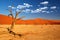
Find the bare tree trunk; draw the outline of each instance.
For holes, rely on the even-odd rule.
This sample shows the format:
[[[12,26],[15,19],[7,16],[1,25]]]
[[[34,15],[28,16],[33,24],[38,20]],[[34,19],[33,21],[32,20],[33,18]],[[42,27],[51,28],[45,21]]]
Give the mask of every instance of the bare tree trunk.
[[[13,20],[11,25],[11,29],[10,27],[11,31],[15,25],[17,16],[18,16],[17,12],[14,19],[12,17]]]
[[[12,30],[15,24],[15,20],[14,22],[15,18],[12,22],[10,30],[11,28]]]

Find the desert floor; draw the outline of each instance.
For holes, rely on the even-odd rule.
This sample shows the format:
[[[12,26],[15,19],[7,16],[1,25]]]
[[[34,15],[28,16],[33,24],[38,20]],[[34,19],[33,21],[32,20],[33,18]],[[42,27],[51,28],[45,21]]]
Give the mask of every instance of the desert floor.
[[[13,29],[13,31],[17,34],[21,34],[22,36],[21,37],[17,35],[14,36],[14,35],[8,33],[8,30],[6,28],[10,27],[12,25],[0,25],[0,40],[60,40],[60,25],[15,25]]]

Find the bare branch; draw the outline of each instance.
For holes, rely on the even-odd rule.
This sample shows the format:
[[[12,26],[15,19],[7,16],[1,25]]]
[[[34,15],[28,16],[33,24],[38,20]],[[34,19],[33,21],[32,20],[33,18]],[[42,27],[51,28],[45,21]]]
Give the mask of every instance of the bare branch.
[[[12,16],[12,19],[14,17],[12,11],[12,9],[9,10],[10,14],[8,15]]]
[[[11,14],[7,15],[10,16],[13,18],[13,15]]]
[[[22,9],[21,10],[20,9],[18,13],[16,10],[16,15],[18,15],[24,10]]]
[[[23,16],[17,19],[18,20],[25,18],[25,16]]]
[[[7,16],[12,16],[13,19],[14,17],[12,12],[12,8],[8,8],[10,9],[6,9],[11,13]]]
[[[22,9],[17,13],[19,14],[24,10]]]

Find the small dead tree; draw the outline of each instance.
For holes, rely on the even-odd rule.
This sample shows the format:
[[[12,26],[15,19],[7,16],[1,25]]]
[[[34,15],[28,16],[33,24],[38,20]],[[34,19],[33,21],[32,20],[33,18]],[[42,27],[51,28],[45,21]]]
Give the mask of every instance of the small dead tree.
[[[15,25],[15,23],[17,20],[17,18],[20,19],[24,18],[25,16],[20,17],[22,18],[18,18],[18,16],[23,10],[24,9],[19,10],[19,12],[16,11],[15,13],[15,17],[13,14],[11,6],[10,9],[7,10],[11,13],[7,16],[11,16],[12,18],[12,23],[10,28],[7,28],[9,32],[10,33],[14,35],[18,35],[21,36],[21,34],[17,34],[14,32],[12,30]],[[12,5],[12,7],[13,7],[13,6]]]

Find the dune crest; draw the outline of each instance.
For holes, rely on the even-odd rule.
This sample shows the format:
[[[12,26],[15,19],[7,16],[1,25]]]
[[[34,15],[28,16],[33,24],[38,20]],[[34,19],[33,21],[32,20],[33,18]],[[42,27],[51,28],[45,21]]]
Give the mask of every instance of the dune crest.
[[[19,21],[17,18],[16,24],[34,24],[32,25],[41,24],[60,24],[60,20],[45,20],[47,19],[35,18],[37,19],[29,20],[23,20],[19,19]],[[12,18],[5,15],[0,14],[0,24],[11,24],[13,20],[12,19]]]

